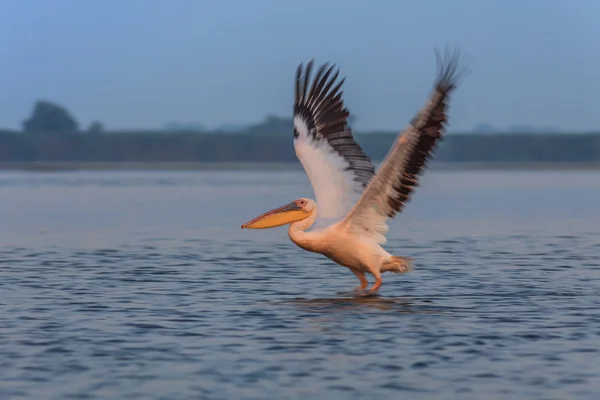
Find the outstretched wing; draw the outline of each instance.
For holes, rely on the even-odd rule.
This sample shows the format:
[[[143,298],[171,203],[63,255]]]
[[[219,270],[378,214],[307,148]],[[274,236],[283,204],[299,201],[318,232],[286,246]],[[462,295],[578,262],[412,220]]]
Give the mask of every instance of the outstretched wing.
[[[322,65],[310,85],[310,75],[314,61],[310,61],[304,70],[302,64],[297,68],[294,109],[294,143],[296,155],[306,171],[314,191],[318,208],[319,220],[316,225],[327,225],[340,220],[350,211],[373,176],[375,172],[372,162],[355,140],[348,123],[349,111],[344,107],[341,89],[344,79],[336,82],[339,72],[332,73],[334,66]]]
[[[345,227],[357,233],[369,236],[379,243],[386,243],[385,235],[388,229],[387,219],[392,218],[401,211],[410,198],[419,180],[419,175],[425,167],[428,159],[442,135],[447,116],[449,95],[455,88],[457,77],[458,52],[454,52],[450,57],[440,62],[440,54],[436,52],[439,68],[440,68],[434,91],[426,104],[414,118],[409,126],[400,134],[392,148],[384,160],[380,169],[363,193],[360,199],[341,223]]]

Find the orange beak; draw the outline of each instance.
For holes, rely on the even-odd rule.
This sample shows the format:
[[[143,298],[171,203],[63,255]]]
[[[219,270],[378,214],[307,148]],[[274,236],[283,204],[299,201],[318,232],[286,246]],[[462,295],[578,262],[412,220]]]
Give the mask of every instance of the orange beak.
[[[274,209],[263,214],[242,225],[241,229],[264,229],[276,227],[302,220],[308,217],[310,213],[305,211],[294,202],[292,202],[281,207]]]

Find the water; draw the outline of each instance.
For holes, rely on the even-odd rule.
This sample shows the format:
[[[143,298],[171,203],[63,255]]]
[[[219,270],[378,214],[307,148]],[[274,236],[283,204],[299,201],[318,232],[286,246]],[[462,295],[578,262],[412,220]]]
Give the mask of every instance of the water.
[[[297,249],[289,240],[284,228],[258,231],[240,230],[240,224],[269,209],[312,192],[302,171],[268,172],[126,172],[0,173],[0,243],[0,399],[289,399],[593,399],[600,389],[600,183],[596,172],[428,171],[411,204],[392,222],[387,249],[394,254],[414,257],[415,271],[405,275],[386,274],[379,298],[352,299],[342,294],[359,284],[353,274],[319,256]]]

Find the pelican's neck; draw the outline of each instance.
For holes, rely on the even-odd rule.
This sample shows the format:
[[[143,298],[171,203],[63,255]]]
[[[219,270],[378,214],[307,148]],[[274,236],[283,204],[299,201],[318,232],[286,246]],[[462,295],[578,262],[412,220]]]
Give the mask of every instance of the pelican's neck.
[[[289,236],[293,243],[306,250],[311,251],[313,250],[312,241],[310,237],[310,233],[305,231],[311,227],[315,222],[317,218],[317,211],[316,206],[310,215],[310,216],[300,221],[295,222],[290,224],[288,231]]]

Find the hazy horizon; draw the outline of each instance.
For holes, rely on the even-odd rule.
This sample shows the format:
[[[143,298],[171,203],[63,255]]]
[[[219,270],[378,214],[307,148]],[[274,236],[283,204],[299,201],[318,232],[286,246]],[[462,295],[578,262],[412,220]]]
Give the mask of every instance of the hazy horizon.
[[[2,99],[0,122],[2,128],[19,129],[38,98],[64,105],[84,127],[94,120],[102,121],[108,129],[161,129],[167,122],[200,123],[209,128],[224,124],[253,124],[270,115],[285,117],[291,115],[294,72],[299,63],[314,58],[317,63],[335,62],[346,79],[344,94],[347,106],[356,118],[355,130],[399,130],[425,102],[435,76],[434,47],[457,46],[463,50],[464,60],[472,71],[455,93],[450,110],[450,131],[470,131],[476,124],[489,124],[503,131],[511,125],[547,126],[566,131],[598,130],[600,118],[594,106],[600,103],[600,78],[596,69],[600,61],[599,28],[593,19],[600,13],[600,2],[585,0],[568,3],[555,0],[532,3],[511,1],[478,2],[474,0],[447,2],[437,0],[409,3],[382,0],[375,3],[309,0],[300,5],[272,0],[207,2],[180,0],[175,5],[159,0],[109,0],[93,3],[63,0],[58,3],[43,3],[30,0],[12,0],[0,4],[0,33],[7,39],[0,49]]]

